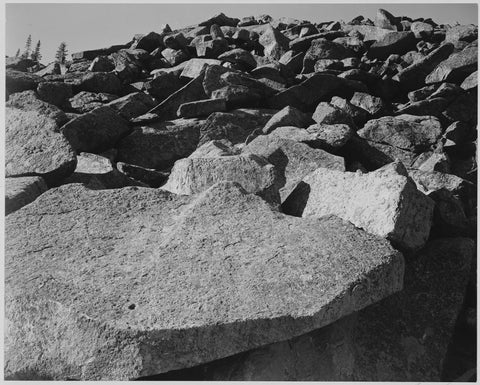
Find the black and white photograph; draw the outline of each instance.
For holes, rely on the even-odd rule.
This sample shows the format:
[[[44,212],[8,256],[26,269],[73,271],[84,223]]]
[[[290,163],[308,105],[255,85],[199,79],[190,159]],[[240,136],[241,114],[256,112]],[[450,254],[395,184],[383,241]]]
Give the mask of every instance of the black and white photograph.
[[[20,381],[173,381],[448,382],[477,383],[477,240],[478,2],[305,2],[74,2],[32,2],[3,2],[4,80],[2,188],[5,194],[2,219],[1,381],[16,383]]]

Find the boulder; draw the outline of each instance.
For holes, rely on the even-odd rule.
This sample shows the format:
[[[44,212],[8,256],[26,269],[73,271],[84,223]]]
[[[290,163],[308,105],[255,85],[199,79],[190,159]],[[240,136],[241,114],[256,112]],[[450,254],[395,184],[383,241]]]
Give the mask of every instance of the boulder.
[[[374,59],[378,59],[383,60],[387,59],[389,55],[394,54],[402,55],[410,51],[415,49],[416,42],[415,35],[411,32],[406,31],[404,32],[392,32],[387,34],[383,37],[373,43],[370,47],[367,52],[368,57]]]
[[[18,109],[7,107],[5,111],[6,118],[5,123],[5,177],[30,176],[41,176],[48,185],[53,185],[74,172],[76,164],[76,157],[72,148],[64,136],[59,131],[58,126],[54,120],[35,111],[23,111]]]
[[[334,151],[338,150],[344,146],[354,134],[354,130],[347,124],[314,124],[307,128],[307,132],[311,138],[307,141],[303,141],[312,147],[319,148],[329,151]]]
[[[357,132],[359,136],[372,142],[383,143],[405,150],[419,153],[433,145],[438,141],[442,133],[442,128],[438,119],[431,116],[419,116],[403,114],[395,117],[387,116],[381,118],[368,121],[362,129]]]
[[[426,84],[435,83],[445,81],[459,83],[463,81],[470,74],[477,70],[478,60],[478,46],[472,46],[466,48],[461,51],[450,56],[439,64],[436,67],[425,79]]]
[[[114,76],[116,75],[120,81],[125,82],[132,82],[138,79],[142,72],[142,65],[141,61],[137,58],[132,50],[127,50],[123,49],[113,53],[108,57],[112,60],[114,67]]]
[[[367,111],[368,115],[374,118],[384,115],[387,112],[388,108],[387,106],[380,97],[373,96],[367,93],[359,92],[355,92],[350,101],[350,103],[366,111]]]
[[[319,124],[323,124],[327,125],[334,124],[346,124],[351,127],[355,127],[353,121],[350,115],[349,115],[344,111],[326,102],[320,102],[316,108],[312,116],[312,119]]]
[[[184,86],[185,82],[173,73],[160,72],[151,80],[146,81],[144,85],[145,89],[151,96],[155,97],[158,101],[163,101]]]
[[[115,69],[115,65],[113,60],[106,56],[97,56],[91,63],[88,69],[91,72],[109,72],[114,70]]]
[[[308,73],[313,72],[315,62],[321,59],[326,59],[341,60],[350,57],[355,57],[356,53],[352,50],[338,43],[333,42],[323,38],[321,39],[313,40],[310,47],[307,51],[304,58],[303,65],[302,73]]]
[[[80,91],[87,91],[96,93],[100,93],[119,94],[122,88],[122,85],[119,79],[115,74],[108,72],[92,72],[84,74],[80,77],[75,77],[71,79],[65,79],[66,84],[71,84],[75,89],[75,87]]]
[[[349,101],[341,97],[333,96],[329,104],[341,110],[346,114],[350,116],[354,124],[358,127],[362,127],[368,119],[368,112],[362,108],[359,107],[353,104]]]
[[[461,41],[466,42],[472,42],[478,39],[478,27],[475,25],[469,24],[471,25],[458,25],[448,28],[445,36],[445,40],[449,42],[457,42]]]
[[[368,92],[367,87],[362,83],[328,74],[317,73],[297,85],[292,86],[287,89],[276,94],[268,100],[269,106],[272,108],[281,109],[287,106],[295,107],[303,111],[313,110],[321,101],[328,101],[334,96],[341,96],[349,99],[355,91]]]
[[[133,165],[122,162],[117,162],[116,165],[117,170],[131,179],[145,185],[155,188],[162,186],[167,180],[169,175],[167,172],[158,171],[153,169],[141,167],[136,165]]]
[[[62,107],[73,95],[71,86],[62,82],[40,82],[37,87],[37,93],[40,99],[46,102],[54,105],[58,107]]]
[[[270,25],[268,25],[259,36],[258,43],[262,46],[264,50],[264,54],[270,61],[274,60],[278,61],[289,49],[289,44],[290,40],[286,37],[277,29]]]
[[[81,91],[68,100],[68,104],[71,109],[78,113],[84,113],[89,112],[110,102],[118,99],[119,96],[105,93],[96,93],[84,91]]]
[[[205,122],[201,129],[199,145],[202,145],[212,140],[226,139],[235,144],[244,142],[252,132],[261,130],[270,119],[274,113],[270,110],[239,109],[229,112],[217,112],[210,115]]]
[[[13,70],[8,68],[5,72],[5,83],[6,89],[9,94],[20,92],[28,90],[33,90],[37,89],[38,84],[46,80],[34,74]]]
[[[117,141],[129,133],[130,129],[127,121],[117,114],[115,110],[107,106],[103,106],[81,115],[65,124],[61,129],[62,132],[77,152],[85,152],[98,153],[112,148],[116,145]]]
[[[128,120],[132,119],[145,113],[155,106],[156,104],[155,100],[150,96],[142,92],[135,92],[114,100],[106,105],[116,111],[122,117]]]
[[[269,202],[276,203],[280,203],[279,189],[281,186],[280,176],[274,166],[270,164],[263,158],[253,154],[231,155],[211,156],[211,154],[207,157],[195,156],[178,160],[173,167],[167,183],[161,188],[176,194],[187,195],[196,194],[205,191],[216,183],[223,181],[229,181],[237,183],[248,193],[254,193],[262,197]]]
[[[240,20],[237,18],[231,18],[222,13],[220,13],[198,24],[198,26],[204,26],[209,28],[214,24],[218,25],[219,26],[229,26],[234,27],[238,24]]]
[[[205,122],[197,119],[179,119],[175,120],[148,124],[148,125],[135,128],[131,134],[120,140],[117,147],[118,149],[117,161],[126,163],[146,168],[160,170],[168,168],[172,166],[176,160],[187,156],[194,151],[198,144],[200,132],[200,128]]]
[[[430,231],[433,216],[434,202],[418,190],[401,163],[392,163],[378,170],[366,174],[345,172],[323,168],[319,168],[306,176],[285,201],[282,206],[285,213],[292,215],[306,217],[319,217],[327,215],[336,215],[371,233],[390,239],[392,243],[403,249],[414,250],[421,248],[427,241]]]
[[[478,87],[478,71],[476,71],[467,76],[461,84],[461,88],[468,91],[469,90],[474,89]]]
[[[177,112],[177,117],[189,118],[207,116],[215,112],[222,112],[226,110],[226,99],[206,99],[208,100],[203,100],[186,103],[180,105]]]
[[[284,177],[284,182],[280,190],[281,201],[283,202],[302,179],[306,175],[318,168],[323,167],[342,171],[346,170],[343,158],[331,154],[325,151],[318,149],[314,149],[303,143],[281,138],[280,136],[271,134],[259,136],[243,148],[242,152],[254,154],[264,157],[269,163],[273,164]]]
[[[85,60],[92,60],[96,58],[98,56],[105,56],[117,51],[128,47],[128,45],[115,45],[110,47],[92,50],[76,52],[77,53],[72,53],[72,58],[74,61]]]
[[[155,32],[151,32],[147,34],[140,37],[134,41],[130,48],[133,49],[143,49],[149,52],[151,52],[157,48],[163,47],[163,35]]]
[[[55,105],[46,102],[38,98],[36,92],[32,90],[28,90],[10,95],[8,102],[6,104],[7,107],[11,107],[23,110],[24,111],[35,111],[52,119],[60,126],[67,122],[69,120],[65,113]]]
[[[225,61],[233,63],[237,63],[243,66],[248,71],[254,69],[257,65],[257,64],[252,54],[244,49],[240,48],[235,48],[235,49],[227,51],[218,56],[218,60]]]
[[[397,31],[397,23],[396,19],[392,14],[387,11],[383,9],[378,9],[376,15],[374,23],[375,25],[376,26],[383,29]]]
[[[186,78],[193,79],[199,76],[206,66],[211,65],[221,65],[221,61],[216,59],[210,59],[194,58],[187,61],[185,66],[182,71],[180,76]]]
[[[5,215],[7,215],[34,201],[39,196],[48,189],[48,188],[45,182],[41,177],[35,176],[26,176],[28,177],[5,178]]]
[[[8,327],[5,334],[6,379],[35,378],[93,380],[133,379],[208,362],[267,344],[292,338],[319,328],[401,290],[404,266],[403,257],[386,242],[334,217],[319,219],[298,219],[281,214],[260,198],[246,193],[239,185],[221,182],[199,196],[181,197],[154,189],[133,187],[111,190],[89,190],[79,185],[66,185],[46,192],[33,203],[6,217],[5,280],[6,284],[5,313]]]
[[[286,107],[274,114],[271,118],[265,125],[262,130],[262,134],[268,134],[278,127],[285,126],[292,126],[301,128],[305,128],[312,123],[311,117],[304,113],[294,107],[286,106]]]
[[[414,34],[417,39],[423,39],[431,37],[433,35],[434,29],[432,25],[431,24],[419,21],[418,21],[411,23],[410,29]]]

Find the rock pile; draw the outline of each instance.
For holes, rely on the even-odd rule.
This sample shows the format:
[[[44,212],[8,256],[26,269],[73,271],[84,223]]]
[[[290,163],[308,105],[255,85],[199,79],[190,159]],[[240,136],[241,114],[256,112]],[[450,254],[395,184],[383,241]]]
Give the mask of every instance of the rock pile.
[[[247,17],[241,20],[220,14],[191,27],[172,31],[168,25],[121,45],[75,53],[67,66],[51,65],[37,72],[29,71],[30,62],[8,58],[6,74],[6,132],[5,375],[7,379],[53,379],[110,380],[178,378],[224,380],[440,381],[446,377],[443,368],[458,315],[465,303],[465,290],[475,288],[476,187],[477,169],[477,26],[439,25],[431,20],[396,17],[380,9],[374,22],[360,16],[349,22],[313,23],[289,18]]]

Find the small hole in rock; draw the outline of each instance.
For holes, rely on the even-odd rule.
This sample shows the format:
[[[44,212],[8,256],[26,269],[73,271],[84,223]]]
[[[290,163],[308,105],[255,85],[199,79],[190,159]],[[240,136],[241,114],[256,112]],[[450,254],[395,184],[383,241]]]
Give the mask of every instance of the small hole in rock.
[[[135,304],[130,304],[128,307],[128,309],[132,310],[135,309],[136,304],[135,306]]]

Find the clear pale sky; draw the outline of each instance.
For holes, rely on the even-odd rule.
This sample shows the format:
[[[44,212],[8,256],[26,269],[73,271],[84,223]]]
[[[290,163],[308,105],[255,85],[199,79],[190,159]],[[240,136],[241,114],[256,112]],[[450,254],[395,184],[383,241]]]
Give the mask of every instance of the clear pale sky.
[[[398,3],[389,3],[377,4],[371,3],[337,4],[294,4],[289,4],[234,3],[197,4],[117,4],[33,3],[6,3],[6,55],[14,56],[18,48],[23,51],[28,34],[32,34],[32,48],[39,39],[41,43],[42,62],[46,64],[53,60],[57,48],[62,41],[66,42],[69,53],[90,49],[100,48],[128,42],[135,34],[158,31],[160,25],[168,23],[172,29],[196,24],[222,11],[228,16],[240,18],[245,16],[267,14],[276,17],[286,16],[314,22],[341,20],[349,21],[360,14],[373,20],[377,9],[382,7],[397,16],[402,16],[431,18],[438,23],[453,24],[457,21],[461,24],[478,24],[478,7],[476,3],[465,4],[457,3],[404,4]]]

